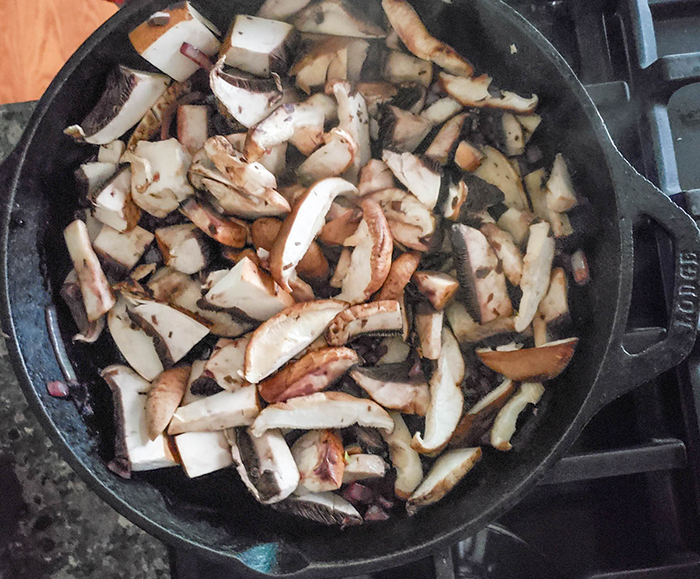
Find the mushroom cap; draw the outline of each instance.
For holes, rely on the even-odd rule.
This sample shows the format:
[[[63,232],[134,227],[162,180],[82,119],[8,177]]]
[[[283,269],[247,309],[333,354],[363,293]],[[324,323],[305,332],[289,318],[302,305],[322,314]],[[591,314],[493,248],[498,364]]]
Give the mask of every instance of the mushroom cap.
[[[575,351],[579,338],[569,338],[547,343],[539,347],[505,351],[477,349],[476,352],[479,358],[486,366],[508,378],[517,381],[541,381],[553,379],[561,373],[568,365]]]

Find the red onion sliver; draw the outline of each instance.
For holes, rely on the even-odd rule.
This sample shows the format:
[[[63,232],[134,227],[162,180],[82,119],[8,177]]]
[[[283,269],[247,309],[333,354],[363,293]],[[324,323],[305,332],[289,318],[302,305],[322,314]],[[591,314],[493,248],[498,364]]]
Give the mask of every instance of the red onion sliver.
[[[47,383],[47,390],[50,395],[54,397],[61,398],[65,398],[69,396],[70,392],[68,386],[64,382],[60,381],[51,381]]]
[[[362,504],[367,505],[374,502],[375,494],[372,490],[365,486],[356,482],[353,482],[342,491],[342,496],[347,500],[354,505]]]
[[[199,66],[210,72],[214,65],[206,54],[194,46],[184,41],[180,48],[180,53],[194,62]]]

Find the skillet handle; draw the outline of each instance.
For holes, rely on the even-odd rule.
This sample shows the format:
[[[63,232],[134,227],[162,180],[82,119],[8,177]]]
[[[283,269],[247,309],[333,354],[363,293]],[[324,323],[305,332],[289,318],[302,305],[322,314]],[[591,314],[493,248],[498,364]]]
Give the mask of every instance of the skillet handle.
[[[698,323],[700,292],[700,233],[693,219],[651,183],[639,174],[620,155],[620,160],[613,172],[621,204],[621,215],[620,224],[624,240],[623,248],[633,248],[633,225],[636,218],[646,216],[652,219],[664,228],[672,240],[675,265],[674,282],[668,328],[664,339],[637,353],[630,353],[623,347],[624,327],[619,330],[616,341],[609,353],[605,374],[605,385],[598,408],[680,363],[690,352],[695,342]],[[633,263],[633,253],[629,251],[623,256],[622,265],[632,271]],[[626,308],[629,312],[631,284],[628,290]]]

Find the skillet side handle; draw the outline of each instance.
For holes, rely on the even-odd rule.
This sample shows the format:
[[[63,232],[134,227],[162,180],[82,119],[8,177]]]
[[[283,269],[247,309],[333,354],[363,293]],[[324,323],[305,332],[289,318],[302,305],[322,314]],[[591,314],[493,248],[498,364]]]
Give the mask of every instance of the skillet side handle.
[[[634,388],[682,362],[690,352],[695,342],[698,322],[700,295],[700,233],[693,219],[625,161],[619,164],[614,176],[621,201],[623,234],[632,242],[632,228],[636,218],[646,216],[654,220],[665,229],[673,241],[675,261],[673,300],[665,339],[636,354],[629,353],[623,346],[621,339],[611,351],[606,371],[606,392],[601,405]]]

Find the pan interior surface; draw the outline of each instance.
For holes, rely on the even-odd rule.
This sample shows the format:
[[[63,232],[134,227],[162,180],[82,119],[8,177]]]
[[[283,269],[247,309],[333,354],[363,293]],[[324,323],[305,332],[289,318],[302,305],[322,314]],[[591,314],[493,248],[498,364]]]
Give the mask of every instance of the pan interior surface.
[[[81,120],[99,96],[109,65],[119,62],[137,68],[148,68],[129,46],[127,32],[167,2],[150,1],[122,11],[79,51],[53,84],[40,106],[16,188],[12,221],[23,225],[10,228],[7,250],[9,320],[17,347],[15,359],[25,373],[20,378],[30,401],[54,439],[70,453],[69,460],[99,494],[129,518],[165,540],[197,547],[214,555],[237,558],[259,573],[292,574],[303,569],[308,561],[350,570],[395,564],[420,555],[441,541],[473,533],[513,504],[543,471],[542,466],[573,437],[572,429],[589,395],[603,361],[617,312],[621,257],[617,201],[611,180],[604,131],[582,89],[549,44],[506,7],[490,0],[474,0],[451,3],[427,2],[417,5],[430,31],[468,57],[503,88],[539,94],[544,121],[536,138],[548,158],[561,151],[572,166],[577,189],[591,201],[599,227],[584,245],[592,273],[592,282],[583,288],[571,287],[572,316],[581,344],[567,372],[550,384],[544,406],[518,435],[511,453],[486,452],[481,464],[446,499],[414,516],[342,531],[284,516],[254,502],[231,469],[190,481],[178,468],[135,475],[132,481],[122,481],[103,466],[109,445],[98,448],[74,407],[46,395],[45,383],[60,376],[44,323],[44,307],[59,302],[57,291],[71,267],[61,234],[77,206],[77,194],[73,182],[73,170],[91,154],[89,148],[75,144],[61,130]],[[98,348],[71,343],[72,324],[65,309],[58,306],[62,337],[79,377],[93,381],[98,369],[113,361],[113,345],[105,337]],[[253,13],[259,2],[222,3],[215,0],[199,0],[198,8],[224,30],[236,12]],[[106,386],[95,383],[95,413],[111,413]],[[104,439],[110,438],[109,426],[98,424]]]

